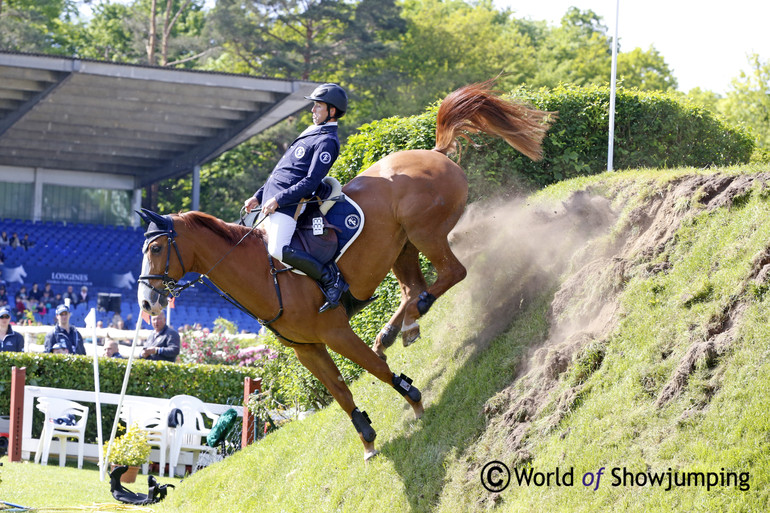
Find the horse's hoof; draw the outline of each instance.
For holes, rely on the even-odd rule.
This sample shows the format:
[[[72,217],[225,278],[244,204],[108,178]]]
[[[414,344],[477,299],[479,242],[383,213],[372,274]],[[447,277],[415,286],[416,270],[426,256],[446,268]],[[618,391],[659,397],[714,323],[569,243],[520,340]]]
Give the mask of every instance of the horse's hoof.
[[[415,322],[415,326],[409,329],[402,332],[402,338],[403,346],[407,347],[416,341],[420,336],[420,327]]]
[[[417,419],[421,419],[424,413],[424,409],[422,401],[419,401],[421,402],[412,405],[416,420]]]
[[[379,453],[380,452],[375,449],[374,449],[370,451],[365,451],[364,459],[366,463],[367,462],[379,454]]]

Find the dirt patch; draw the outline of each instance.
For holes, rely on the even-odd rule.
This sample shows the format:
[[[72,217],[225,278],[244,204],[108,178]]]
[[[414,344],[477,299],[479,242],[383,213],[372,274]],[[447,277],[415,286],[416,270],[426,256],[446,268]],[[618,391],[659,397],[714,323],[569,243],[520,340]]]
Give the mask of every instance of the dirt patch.
[[[633,271],[649,276],[669,271],[670,263],[650,262],[669,245],[685,219],[700,210],[728,207],[741,203],[757,183],[766,188],[770,174],[736,176],[716,174],[684,176],[659,186],[616,227],[613,243],[597,244],[599,238],[608,234],[618,218],[608,199],[583,191],[550,210],[532,210],[523,203],[488,206],[489,211],[474,205],[460,224],[455,239],[461,260],[474,270],[467,279],[481,288],[476,292],[500,299],[507,314],[513,313],[505,291],[542,291],[544,280],[558,280],[561,284],[552,298],[549,337],[542,346],[533,349],[510,386],[491,399],[484,412],[496,433],[505,433],[506,446],[512,455],[530,453],[526,443],[527,434],[534,424],[555,427],[580,398],[583,388],[581,383],[565,387],[563,378],[579,354],[592,344],[604,344],[618,322],[618,298]],[[730,306],[710,324],[707,340],[693,343],[658,396],[655,404],[662,406],[679,394],[696,368],[715,366],[735,337],[745,307],[737,303]],[[769,248],[756,256],[750,281],[765,283],[770,275],[770,252]],[[490,268],[508,268],[507,279],[486,274]],[[490,335],[507,324],[498,320]],[[516,273],[514,265],[518,268],[536,272]],[[527,295],[516,295],[513,304]],[[623,189],[615,192],[622,198]]]

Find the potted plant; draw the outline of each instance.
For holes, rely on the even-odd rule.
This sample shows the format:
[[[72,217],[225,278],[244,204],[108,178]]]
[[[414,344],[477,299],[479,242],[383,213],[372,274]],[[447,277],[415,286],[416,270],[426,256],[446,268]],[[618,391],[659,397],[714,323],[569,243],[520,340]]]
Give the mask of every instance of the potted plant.
[[[121,482],[134,483],[140,466],[148,460],[151,451],[151,447],[148,441],[146,433],[139,428],[138,424],[133,424],[123,435],[115,438],[107,455],[109,441],[104,444],[104,448],[105,460],[110,462],[114,467],[124,465],[129,467],[128,471],[121,476]]]

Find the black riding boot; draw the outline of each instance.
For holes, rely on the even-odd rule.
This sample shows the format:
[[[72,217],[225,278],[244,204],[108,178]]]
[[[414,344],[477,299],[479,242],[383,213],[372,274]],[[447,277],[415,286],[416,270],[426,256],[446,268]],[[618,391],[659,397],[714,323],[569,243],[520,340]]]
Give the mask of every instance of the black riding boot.
[[[335,262],[324,265],[317,261],[316,259],[306,252],[285,246],[282,251],[282,257],[281,261],[303,272],[310,277],[319,282],[323,291],[326,301],[319,310],[319,313],[338,307],[342,295],[349,287],[342,276]]]

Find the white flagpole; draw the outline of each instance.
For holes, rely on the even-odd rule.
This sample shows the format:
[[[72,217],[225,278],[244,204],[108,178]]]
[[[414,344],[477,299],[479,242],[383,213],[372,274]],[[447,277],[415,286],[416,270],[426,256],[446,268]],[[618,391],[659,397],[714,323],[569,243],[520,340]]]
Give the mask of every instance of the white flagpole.
[[[614,144],[615,110],[616,83],[617,65],[618,33],[619,7],[620,0],[616,0],[616,7],[615,28],[612,51],[611,79],[610,94],[609,119],[609,132],[608,147],[607,168],[608,172],[613,170]]]
[[[101,410],[100,393],[99,358],[96,331],[96,309],[92,308],[86,319],[86,327],[92,329],[91,338],[92,336],[93,356],[94,382],[97,428],[97,438],[99,450],[99,465],[100,469],[104,469],[104,457],[102,449],[103,440],[102,421],[102,414]],[[104,482],[104,473],[100,472],[100,480]]]
[[[139,333],[142,325],[142,318],[140,314],[137,320],[136,329],[124,375],[124,378],[114,421],[108,446],[107,452],[105,456],[105,463],[101,468],[101,478],[103,481],[106,469],[106,464],[108,460],[119,422],[122,404],[127,388],[128,381],[134,357],[135,348],[139,337]]]

